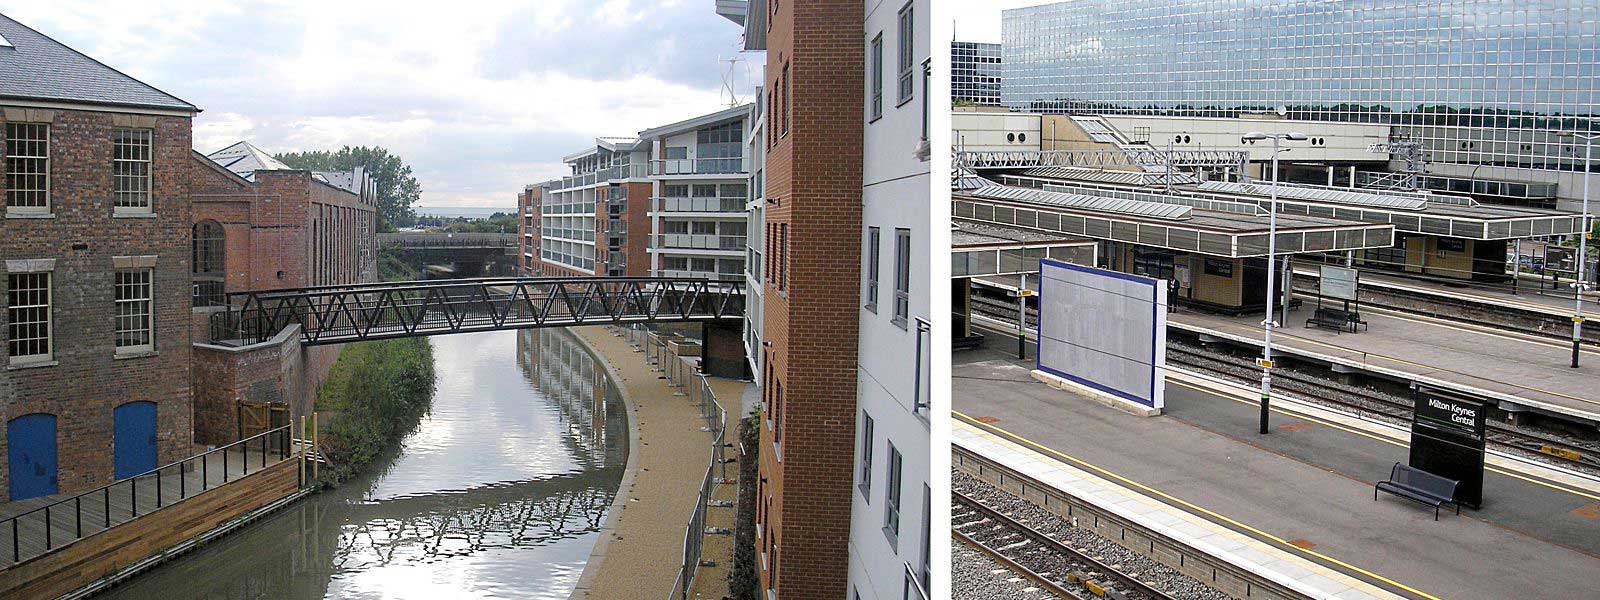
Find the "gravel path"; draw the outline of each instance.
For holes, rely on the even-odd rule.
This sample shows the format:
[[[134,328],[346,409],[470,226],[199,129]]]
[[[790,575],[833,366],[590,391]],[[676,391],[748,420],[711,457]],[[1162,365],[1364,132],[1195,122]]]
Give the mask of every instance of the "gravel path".
[[[1013,599],[1038,600],[1055,600],[1059,597],[1033,585],[1031,581],[1008,569],[981,552],[959,541],[952,541],[952,599],[968,600]]]
[[[1188,600],[1229,600],[1226,595],[1174,570],[1133,552],[1088,530],[1075,527],[1053,514],[962,472],[953,470],[951,482],[952,488],[1079,550],[1143,581],[1177,598]],[[952,576],[959,578],[961,569],[958,564]],[[1009,597],[1010,596],[973,596],[974,598]],[[954,598],[966,598],[958,594]]]

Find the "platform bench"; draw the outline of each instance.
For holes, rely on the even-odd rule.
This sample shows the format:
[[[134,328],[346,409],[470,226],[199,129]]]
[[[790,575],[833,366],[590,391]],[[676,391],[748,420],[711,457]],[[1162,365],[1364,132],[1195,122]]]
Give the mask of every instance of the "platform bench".
[[[1459,482],[1396,462],[1393,466],[1389,480],[1378,482],[1375,486],[1374,499],[1377,500],[1379,491],[1399,496],[1435,508],[1435,520],[1439,520],[1439,509],[1443,504],[1453,504],[1456,514],[1460,515],[1460,505],[1453,499]]]
[[[1330,308],[1316,308],[1311,317],[1307,319],[1305,326],[1310,327],[1316,326],[1334,329],[1340,333],[1347,327],[1352,327],[1352,321],[1356,319],[1354,314],[1340,309]]]

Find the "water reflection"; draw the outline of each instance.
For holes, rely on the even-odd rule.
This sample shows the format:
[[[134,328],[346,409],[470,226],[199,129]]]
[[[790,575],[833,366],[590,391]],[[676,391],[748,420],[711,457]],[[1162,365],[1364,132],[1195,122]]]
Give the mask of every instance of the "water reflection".
[[[433,337],[439,386],[431,412],[413,433],[372,472],[331,492],[315,495],[252,526],[115,588],[105,597],[171,600],[175,598],[565,598],[577,581],[620,480],[628,451],[625,414],[614,386],[592,356],[564,330],[528,330]],[[512,355],[519,369],[507,369]]]

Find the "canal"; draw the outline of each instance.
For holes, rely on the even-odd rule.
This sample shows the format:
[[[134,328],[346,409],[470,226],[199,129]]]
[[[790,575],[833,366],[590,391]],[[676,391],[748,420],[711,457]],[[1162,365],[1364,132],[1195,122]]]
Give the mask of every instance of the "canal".
[[[114,599],[173,600],[189,598],[252,599],[369,598],[567,598],[582,571],[622,477],[628,451],[626,411],[603,367],[564,329],[535,329],[432,337],[438,385],[431,411],[401,445],[366,473],[333,490],[315,494],[233,534],[145,573],[99,596]]]

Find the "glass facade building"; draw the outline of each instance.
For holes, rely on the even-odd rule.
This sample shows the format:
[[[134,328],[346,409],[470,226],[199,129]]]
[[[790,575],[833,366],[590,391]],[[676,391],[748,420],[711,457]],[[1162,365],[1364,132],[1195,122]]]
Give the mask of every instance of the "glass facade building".
[[[1001,44],[956,41],[951,43],[951,101],[958,103],[964,102],[980,105],[1000,105],[1001,73]]]
[[[1006,106],[1035,112],[1223,117],[1287,107],[1289,119],[1391,124],[1393,133],[1421,141],[1425,161],[1557,171],[1582,169],[1583,146],[1557,137],[1557,131],[1600,131],[1595,118],[1600,109],[1600,1],[1588,0],[1415,2],[1408,0],[1366,0],[1327,2],[1320,0],[1083,0],[1004,11],[1002,100]]]

